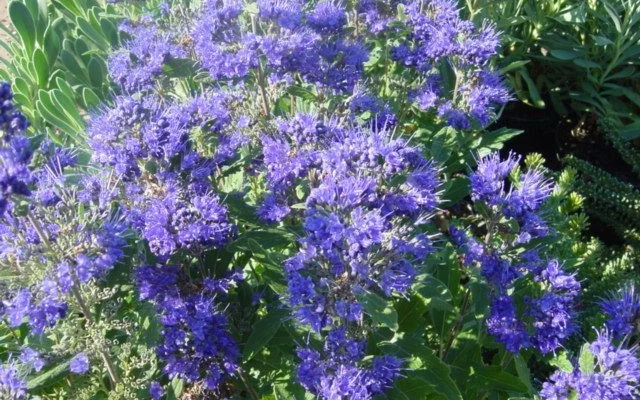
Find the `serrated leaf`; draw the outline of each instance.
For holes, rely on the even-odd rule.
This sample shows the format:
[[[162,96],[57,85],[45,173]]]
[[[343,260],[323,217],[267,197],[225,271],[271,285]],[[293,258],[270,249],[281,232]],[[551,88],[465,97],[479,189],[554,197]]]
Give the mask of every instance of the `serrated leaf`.
[[[549,364],[565,372],[572,373],[574,368],[566,353],[567,352],[561,352],[550,360]]]
[[[442,197],[444,201],[446,201],[452,204],[456,204],[470,193],[470,183],[468,178],[462,176],[460,177],[456,177],[449,180],[444,184],[444,193]]]
[[[516,370],[520,379],[527,387],[529,393],[533,393],[534,389],[531,380],[531,373],[528,367],[526,362],[520,354],[514,356],[514,359]]]
[[[396,307],[398,318],[399,329],[405,332],[409,332],[417,330],[424,326],[425,321],[423,316],[426,310],[426,305],[424,301],[417,296],[413,296],[408,300],[403,300],[398,303]]]
[[[310,101],[315,101],[317,98],[316,94],[314,93],[310,90],[306,88],[298,86],[292,86],[288,88],[287,89],[287,93],[288,93],[294,96]]]
[[[168,400],[177,400],[181,398],[182,394],[184,391],[184,381],[181,379],[175,378],[171,380],[171,381],[168,388],[167,395]]]

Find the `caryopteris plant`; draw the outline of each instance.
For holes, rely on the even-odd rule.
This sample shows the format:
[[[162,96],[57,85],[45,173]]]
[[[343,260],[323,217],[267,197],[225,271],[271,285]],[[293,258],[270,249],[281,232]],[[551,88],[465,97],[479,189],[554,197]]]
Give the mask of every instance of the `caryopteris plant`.
[[[137,15],[138,6],[116,5],[130,17],[118,25],[119,47],[108,50],[105,101],[82,117],[81,145],[90,158],[53,142],[23,115],[7,83],[0,89],[0,256],[2,300],[0,394],[5,399],[85,399],[430,399],[589,398],[636,399],[640,365],[632,337],[636,334],[638,299],[630,282],[602,299],[597,338],[580,347],[585,328],[580,312],[587,278],[581,275],[597,245],[580,240],[587,223],[581,209],[583,198],[572,192],[573,172],[560,173],[557,185],[540,156],[497,152],[515,130],[488,130],[511,95],[492,65],[500,40],[490,21],[476,25],[462,17],[454,0],[369,0],[352,2],[279,0],[235,1],[208,0],[201,4],[165,3],[152,14]],[[78,2],[58,0],[67,8]],[[581,347],[578,363],[570,361]]]

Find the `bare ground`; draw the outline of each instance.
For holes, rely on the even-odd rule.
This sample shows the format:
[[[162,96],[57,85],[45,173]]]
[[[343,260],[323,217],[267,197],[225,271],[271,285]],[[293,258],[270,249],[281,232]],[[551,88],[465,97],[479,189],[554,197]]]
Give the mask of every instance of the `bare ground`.
[[[9,0],[0,0],[0,24],[12,28],[8,15],[8,4]],[[8,38],[5,32],[0,30],[0,41],[6,41]],[[8,55],[2,47],[0,47],[0,57],[6,58]]]

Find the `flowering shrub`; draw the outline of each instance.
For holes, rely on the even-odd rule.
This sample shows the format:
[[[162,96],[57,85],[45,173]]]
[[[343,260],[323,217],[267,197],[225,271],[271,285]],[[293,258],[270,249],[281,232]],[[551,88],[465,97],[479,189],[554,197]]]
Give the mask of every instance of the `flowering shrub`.
[[[4,364],[0,370],[0,393],[7,398],[203,399],[208,398],[428,399],[534,398],[635,398],[640,377],[637,350],[639,305],[633,284],[600,302],[607,319],[592,344],[583,346],[577,364],[570,361],[578,335],[595,330],[580,323],[581,281],[575,265],[564,257],[561,199],[562,178],[556,185],[540,159],[497,152],[514,131],[489,128],[511,95],[491,61],[501,41],[492,24],[466,21],[453,0],[359,1],[355,4],[330,1],[264,0],[242,2],[209,0],[197,7],[166,3],[140,15],[141,4],[118,4],[116,9],[131,17],[119,24],[119,44],[106,55],[111,96],[86,116],[86,141],[76,148],[60,147],[61,139],[29,127],[7,84],[1,86],[0,237]]]

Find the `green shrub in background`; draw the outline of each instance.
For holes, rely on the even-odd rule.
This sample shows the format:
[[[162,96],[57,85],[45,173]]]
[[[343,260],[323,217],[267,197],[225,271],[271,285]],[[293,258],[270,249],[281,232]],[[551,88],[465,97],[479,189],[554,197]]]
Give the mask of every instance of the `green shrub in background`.
[[[9,3],[8,10],[13,27],[2,27],[11,36],[11,42],[1,44],[10,57],[2,61],[0,76],[13,84],[15,98],[23,105],[23,109],[33,126],[61,145],[83,147],[85,142],[85,114],[105,100],[110,94],[106,62],[107,55],[119,42],[118,24],[122,17],[115,14],[113,6],[106,7],[94,0],[65,0],[48,2],[35,0],[17,0]]]

